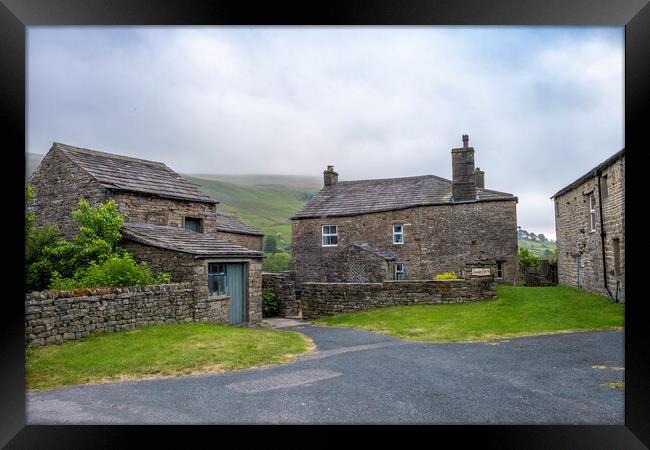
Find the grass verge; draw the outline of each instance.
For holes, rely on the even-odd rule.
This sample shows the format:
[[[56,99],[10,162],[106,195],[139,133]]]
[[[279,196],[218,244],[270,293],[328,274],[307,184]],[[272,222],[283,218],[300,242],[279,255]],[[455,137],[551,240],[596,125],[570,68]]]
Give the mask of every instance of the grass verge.
[[[498,285],[497,290],[497,300],[473,303],[437,305],[419,305],[388,307],[365,311],[324,317],[314,320],[316,324],[358,328],[390,335],[409,340],[429,342],[464,342],[485,341],[513,337],[592,330],[621,328],[624,323],[624,304],[611,304],[607,298],[564,286],[542,287],[533,287]]]
[[[314,346],[308,338],[298,332],[234,327],[202,323],[185,323],[148,326],[131,330],[92,336],[80,341],[69,341],[60,345],[26,348],[26,388],[38,390],[61,386],[91,383],[98,383],[239,370],[258,366],[283,363],[294,360],[295,356],[310,351]]]

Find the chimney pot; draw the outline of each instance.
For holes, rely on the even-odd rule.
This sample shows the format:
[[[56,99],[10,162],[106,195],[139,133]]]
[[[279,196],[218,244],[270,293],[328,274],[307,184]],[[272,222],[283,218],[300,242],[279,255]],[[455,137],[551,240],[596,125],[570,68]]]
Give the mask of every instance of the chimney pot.
[[[463,147],[468,147],[468,144],[469,138],[467,134],[463,134],[462,137]]]

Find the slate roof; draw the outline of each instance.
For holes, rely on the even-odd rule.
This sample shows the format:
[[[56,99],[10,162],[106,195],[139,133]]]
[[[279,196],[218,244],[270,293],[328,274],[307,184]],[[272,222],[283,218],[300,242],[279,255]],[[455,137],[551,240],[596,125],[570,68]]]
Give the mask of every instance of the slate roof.
[[[230,256],[259,258],[263,256],[262,252],[248,249],[238,245],[217,239],[213,236],[188,230],[184,228],[140,223],[124,223],[122,229],[122,234],[126,239],[164,249],[192,254],[198,257],[230,257]]]
[[[150,194],[166,198],[177,199],[216,204],[217,202],[199,189],[197,185],[191,183],[162,163],[107,153],[94,150],[76,147],[55,142],[53,146],[97,180],[103,186],[111,190]]]
[[[219,231],[231,232],[241,234],[245,234],[263,236],[263,234],[257,230],[249,226],[242,222],[236,217],[230,214],[225,213],[221,212],[217,212],[216,217],[216,229]]]
[[[625,152],[625,147],[614,154],[582,176],[576,180],[560,190],[551,197],[550,198],[552,199],[561,195],[571,190],[595,176],[597,176],[594,174],[598,171],[604,170],[620,158],[624,156]]]
[[[347,216],[402,209],[419,206],[446,204],[452,204],[452,181],[432,175],[410,177],[352,181],[340,181],[333,185],[322,188],[311,201],[304,205],[302,209],[295,214],[292,219],[323,217]],[[477,201],[518,200],[511,194],[485,189],[477,188]]]
[[[390,250],[382,250],[376,249],[372,247],[366,243],[360,244],[352,244],[351,246],[357,247],[364,250],[369,252],[386,260],[394,260],[398,259],[398,255],[394,252]]]

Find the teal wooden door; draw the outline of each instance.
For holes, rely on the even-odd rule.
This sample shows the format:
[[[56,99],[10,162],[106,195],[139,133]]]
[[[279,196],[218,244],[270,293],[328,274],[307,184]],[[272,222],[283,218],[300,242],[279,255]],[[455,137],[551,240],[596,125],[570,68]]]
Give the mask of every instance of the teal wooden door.
[[[238,324],[246,321],[246,311],[245,307],[246,301],[246,278],[243,263],[231,263],[227,265],[227,286],[228,294],[230,297],[229,303],[230,313],[229,318],[230,324]]]

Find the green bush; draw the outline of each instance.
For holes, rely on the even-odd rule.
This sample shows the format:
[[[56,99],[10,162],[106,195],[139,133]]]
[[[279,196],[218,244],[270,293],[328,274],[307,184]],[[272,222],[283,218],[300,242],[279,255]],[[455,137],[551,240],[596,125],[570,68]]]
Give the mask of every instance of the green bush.
[[[527,269],[531,267],[538,267],[539,263],[539,258],[532,254],[528,249],[523,247],[519,247],[518,254],[520,275],[521,277],[525,276]]]
[[[289,254],[282,252],[276,253],[265,253],[265,257],[263,261],[263,270],[267,272],[278,272],[282,271],[289,270],[293,267],[292,260],[291,256]]]
[[[275,292],[265,287],[262,291],[262,309],[263,317],[272,317],[277,316],[279,312],[279,308],[280,304],[275,294]]]
[[[118,211],[117,205],[112,199],[93,208],[86,200],[80,200],[78,209],[71,213],[79,226],[79,231],[72,241],[62,239],[58,228],[52,225],[36,226],[34,213],[29,211],[34,193],[32,187],[27,187],[25,193],[26,214],[25,219],[25,291],[43,290],[47,288],[67,290],[85,287],[95,287],[112,286],[120,287],[153,284],[168,283],[172,280],[169,274],[160,274],[154,278],[147,264],[136,262],[131,255],[117,246],[121,236],[120,230],[125,218]]]
[[[459,277],[455,274],[450,272],[446,272],[444,273],[435,275],[435,279],[437,280],[454,279],[458,279]]]
[[[87,268],[79,270],[73,278],[64,278],[55,272],[50,284],[50,289],[69,290],[80,288],[102,287],[107,286],[122,287],[168,283],[172,280],[169,274],[160,274],[154,278],[147,263],[135,261],[131,255],[127,253],[115,254],[103,259],[100,263],[92,262]]]

